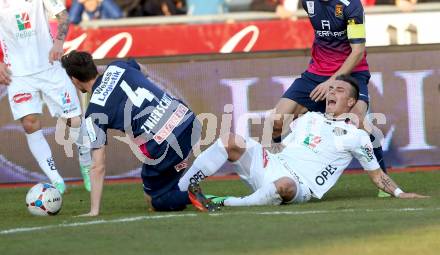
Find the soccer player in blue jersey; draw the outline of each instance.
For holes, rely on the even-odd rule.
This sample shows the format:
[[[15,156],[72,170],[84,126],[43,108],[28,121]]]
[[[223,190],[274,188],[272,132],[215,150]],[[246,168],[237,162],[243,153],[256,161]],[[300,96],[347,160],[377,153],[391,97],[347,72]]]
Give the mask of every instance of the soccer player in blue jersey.
[[[364,19],[364,11],[360,0],[302,0],[302,4],[308,15],[315,32],[315,39],[312,46],[312,58],[307,69],[290,87],[284,94],[277,104],[273,116],[274,121],[273,136],[275,142],[280,142],[284,123],[284,114],[293,114],[295,118],[308,111],[325,112],[325,100],[330,82],[340,75],[347,74],[355,78],[358,82],[360,89],[360,99],[353,108],[351,112],[357,115],[359,119],[359,127],[363,128],[362,123],[368,109],[369,102],[368,85],[370,77],[369,68],[366,59],[365,43],[366,39]],[[382,147],[374,148],[374,153],[380,164],[382,170],[386,173],[386,168],[383,160]],[[372,141],[375,137],[369,136]]]
[[[103,75],[99,75],[91,55],[85,52],[73,51],[62,58],[62,64],[75,86],[83,93],[88,92],[92,94],[86,114],[86,124],[91,145],[93,162],[90,174],[92,187],[91,194],[91,211],[84,216],[95,216],[99,214],[105,171],[105,149],[107,141],[107,129],[115,129],[126,133],[138,147],[144,156],[141,176],[143,181],[143,187],[147,201],[155,210],[164,211],[183,210],[190,202],[200,211],[215,210],[215,205],[209,202],[203,195],[199,187],[194,185],[181,191],[177,184],[187,165],[186,160],[191,151],[194,144],[199,140],[201,127],[194,114],[185,103],[175,98],[157,86],[140,71],[140,67],[134,60],[126,61],[117,61],[110,63]]]

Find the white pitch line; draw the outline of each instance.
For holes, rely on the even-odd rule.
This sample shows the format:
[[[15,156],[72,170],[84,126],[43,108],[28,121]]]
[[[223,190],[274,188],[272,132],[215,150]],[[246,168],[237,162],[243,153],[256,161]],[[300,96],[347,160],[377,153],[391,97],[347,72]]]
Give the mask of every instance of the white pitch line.
[[[120,223],[138,221],[144,220],[169,218],[184,217],[195,217],[197,214],[170,214],[166,215],[143,216],[127,218],[123,218],[112,220],[98,220],[83,222],[69,223],[53,225],[42,226],[36,227],[22,228],[18,228],[0,231],[0,235],[12,234],[22,232],[30,232],[34,231],[45,230],[60,227],[60,228],[69,227],[76,227],[81,226],[94,225],[110,223]]]
[[[271,216],[290,215],[324,214],[335,213],[352,213],[365,212],[369,213],[380,212],[403,212],[426,211],[440,211],[440,208],[396,208],[392,209],[350,209],[328,210],[291,211],[277,211],[255,212],[238,212],[216,213],[212,213],[207,215],[216,217],[220,216],[243,215],[267,215]],[[200,214],[193,213],[188,214],[169,214],[165,215],[143,216],[124,218],[109,220],[98,220],[82,222],[70,223],[42,226],[37,227],[19,228],[4,230],[0,231],[0,235],[5,235],[24,232],[30,232],[56,228],[75,227],[92,225],[130,222],[146,220],[151,220],[168,218],[189,217],[194,217]]]

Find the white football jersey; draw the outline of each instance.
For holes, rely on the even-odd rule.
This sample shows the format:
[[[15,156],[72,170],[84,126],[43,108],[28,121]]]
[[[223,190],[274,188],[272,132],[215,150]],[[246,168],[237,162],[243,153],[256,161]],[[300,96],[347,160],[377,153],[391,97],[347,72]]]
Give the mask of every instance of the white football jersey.
[[[296,120],[292,125],[292,133],[287,136],[282,142],[286,147],[283,151],[276,155],[287,169],[300,175],[317,198],[321,198],[337,181],[354,156],[366,171],[380,169],[380,167],[374,155],[372,145],[368,134],[363,130],[357,128],[343,119],[337,120],[327,118],[324,114],[313,112],[309,112]]]
[[[56,15],[65,10],[64,4],[58,0],[0,0],[0,37],[1,45],[4,55],[4,62],[9,65],[11,71],[13,76],[24,76],[34,74],[49,69],[51,66],[49,62],[49,53],[53,45],[53,39],[50,32],[47,14],[52,15]]]

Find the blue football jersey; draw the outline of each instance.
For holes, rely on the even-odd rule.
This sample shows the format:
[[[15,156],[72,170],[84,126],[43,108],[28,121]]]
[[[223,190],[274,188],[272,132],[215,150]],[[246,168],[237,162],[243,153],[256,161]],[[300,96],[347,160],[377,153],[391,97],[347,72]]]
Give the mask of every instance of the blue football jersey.
[[[310,21],[315,33],[315,38],[312,47],[312,58],[309,67],[307,71],[318,75],[327,76],[332,76],[343,64],[351,52],[351,44],[363,44],[366,40],[365,31],[364,10],[360,0],[302,0],[303,7],[307,13]],[[360,63],[353,69],[353,72],[360,71],[368,71],[368,64],[366,60],[366,53]]]
[[[130,136],[138,145],[147,144],[149,149],[153,151],[158,147],[166,143],[167,139],[173,136],[177,138],[181,132],[193,122],[195,117],[193,113],[186,104],[170,95],[156,85],[140,71],[140,66],[133,60],[127,61],[117,61],[113,62],[108,66],[103,75],[99,76],[94,85],[90,102],[85,115],[86,119],[87,130],[90,138],[92,148],[99,148],[106,144],[107,140],[107,129],[114,129],[119,130]]]

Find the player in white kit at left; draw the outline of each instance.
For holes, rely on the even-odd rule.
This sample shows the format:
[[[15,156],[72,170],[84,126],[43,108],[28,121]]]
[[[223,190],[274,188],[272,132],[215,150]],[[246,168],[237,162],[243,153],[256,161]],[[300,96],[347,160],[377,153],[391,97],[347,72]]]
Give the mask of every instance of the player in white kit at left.
[[[65,119],[67,124],[70,128],[70,137],[81,137],[81,108],[76,90],[59,61],[63,53],[63,44],[69,27],[69,18],[64,4],[58,0],[0,0],[0,42],[3,53],[3,58],[0,62],[0,84],[7,85],[9,102],[14,119],[20,120],[26,134],[27,142],[31,152],[37,161],[40,167],[59,191],[63,194],[65,187],[63,179],[60,175],[53,159],[51,150],[41,130],[40,115],[42,114],[43,102],[47,105],[52,116]],[[90,164],[90,150],[84,146],[79,146],[80,164],[86,189],[90,190],[89,170]],[[58,29],[56,38],[51,37],[47,14],[55,16],[58,22]]]

